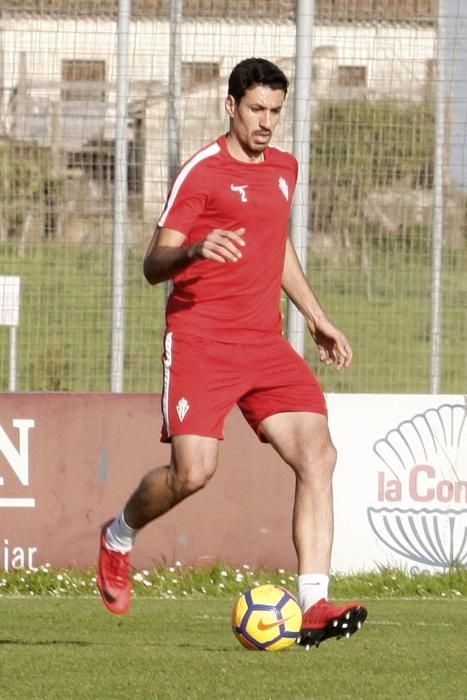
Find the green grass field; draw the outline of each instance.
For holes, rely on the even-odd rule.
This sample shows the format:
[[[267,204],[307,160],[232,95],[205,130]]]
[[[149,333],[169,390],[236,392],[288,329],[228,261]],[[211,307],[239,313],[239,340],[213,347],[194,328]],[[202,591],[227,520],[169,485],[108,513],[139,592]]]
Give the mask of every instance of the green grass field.
[[[257,583],[284,581],[294,591],[294,577],[284,572],[256,572],[219,566],[200,571],[169,569],[134,574],[135,599],[129,614],[118,618],[107,611],[97,596],[92,572],[55,571],[42,567],[39,572],[14,571],[0,577],[0,698],[7,700],[128,699],[236,699],[277,700],[290,697],[299,699],[318,697],[373,700],[398,698],[460,700],[465,697],[467,685],[467,569],[459,568],[446,574],[409,576],[401,572],[389,570],[357,576],[335,577],[332,596],[337,600],[358,599],[368,606],[369,616],[361,631],[348,640],[330,640],[307,652],[298,645],[281,652],[256,652],[243,649],[230,629],[231,608],[237,592]]]
[[[365,272],[358,261],[334,261],[317,254],[310,255],[310,280],[331,319],[346,332],[353,346],[355,358],[352,367],[341,374],[318,364],[312,340],[308,344],[306,354],[327,392],[358,392],[425,393],[430,391],[430,332],[431,286],[430,259],[426,253],[408,256],[404,250],[383,251],[370,249],[369,272]],[[110,389],[110,356],[112,295],[111,280],[111,252],[109,248],[96,249],[61,245],[46,244],[28,249],[19,257],[15,245],[4,245],[0,251],[1,274],[20,275],[23,283],[21,321],[18,336],[18,390],[25,391],[106,391]],[[165,285],[152,287],[145,282],[142,273],[142,250],[128,255],[126,295],[125,391],[160,391],[162,339],[164,325]],[[464,393],[467,385],[467,307],[467,254],[466,250],[445,252],[443,281],[442,393]],[[8,388],[8,328],[0,328],[0,390]]]
[[[465,600],[373,600],[369,602],[369,619],[360,632],[349,640],[331,640],[308,652],[297,646],[281,652],[255,652],[244,649],[233,636],[229,622],[231,600],[214,598],[177,600],[137,599],[129,615],[120,619],[109,614],[97,599],[80,598],[56,600],[4,598],[0,600],[0,619],[1,697],[9,700],[74,698],[81,700],[95,698],[192,699],[251,698],[264,699],[325,697],[330,698],[441,698],[459,700],[465,696],[467,684],[466,646],[467,634],[467,605]]]

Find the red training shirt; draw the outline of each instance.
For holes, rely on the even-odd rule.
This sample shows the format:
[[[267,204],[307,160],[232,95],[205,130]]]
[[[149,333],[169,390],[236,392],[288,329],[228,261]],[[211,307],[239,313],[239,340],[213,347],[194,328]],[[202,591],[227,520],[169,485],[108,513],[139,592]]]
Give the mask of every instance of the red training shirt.
[[[168,329],[224,342],[258,343],[266,336],[282,333],[282,318],[280,310],[281,286],[291,204],[297,178],[298,164],[293,155],[274,147],[267,147],[264,152],[264,161],[260,163],[244,163],[233,158],[228,151],[226,137],[222,135],[218,140],[203,148],[187,161],[176,177],[157,226],[176,230],[185,235],[185,247],[205,238],[215,228],[230,230],[245,228],[244,240],[246,245],[241,248],[242,257],[236,262],[221,263],[210,260],[197,261],[175,276],[173,290],[168,301],[166,313]]]

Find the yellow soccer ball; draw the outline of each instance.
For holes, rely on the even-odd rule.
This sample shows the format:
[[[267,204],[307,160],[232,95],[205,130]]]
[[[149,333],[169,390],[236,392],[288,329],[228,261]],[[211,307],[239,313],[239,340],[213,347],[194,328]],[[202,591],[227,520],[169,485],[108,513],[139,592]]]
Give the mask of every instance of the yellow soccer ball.
[[[299,639],[302,620],[302,612],[296,599],[288,590],[281,586],[272,584],[266,584],[245,591],[238,596],[233,607],[231,621],[234,634],[243,646],[252,650],[260,650],[277,651],[287,648]]]

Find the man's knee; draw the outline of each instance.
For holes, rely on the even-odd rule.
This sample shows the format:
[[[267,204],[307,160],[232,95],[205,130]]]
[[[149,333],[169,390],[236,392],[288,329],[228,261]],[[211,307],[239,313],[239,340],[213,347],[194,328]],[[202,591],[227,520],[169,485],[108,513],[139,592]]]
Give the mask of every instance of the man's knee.
[[[214,470],[201,463],[194,461],[180,468],[173,468],[171,471],[172,488],[183,498],[199,491],[207,485],[214,473]]]
[[[298,476],[305,479],[314,479],[318,478],[331,480],[333,475],[337,460],[337,453],[336,449],[331,441],[327,441],[317,449],[304,450],[299,457],[294,467]]]
[[[189,460],[175,461],[171,464],[170,477],[172,488],[183,498],[192,494],[204,488],[209,482],[216,470],[216,465],[213,461],[194,456]]]
[[[336,464],[337,460],[337,451],[335,447],[332,442],[328,442],[324,449],[324,453],[323,457],[324,467],[333,474]]]
[[[178,498],[184,498],[205,487],[217,469],[218,449],[218,444],[217,440],[193,436],[185,436],[173,439],[171,461],[169,471],[169,484]]]

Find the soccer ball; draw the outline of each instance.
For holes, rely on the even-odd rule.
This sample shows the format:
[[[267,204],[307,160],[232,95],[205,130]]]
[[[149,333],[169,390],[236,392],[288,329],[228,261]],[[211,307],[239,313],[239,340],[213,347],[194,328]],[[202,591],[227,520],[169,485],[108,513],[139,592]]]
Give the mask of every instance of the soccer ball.
[[[245,591],[238,596],[233,607],[231,620],[234,633],[238,640],[247,648],[253,650],[262,650],[277,651],[287,648],[299,638],[302,621],[302,612],[296,599],[288,590],[278,585],[266,584]]]

